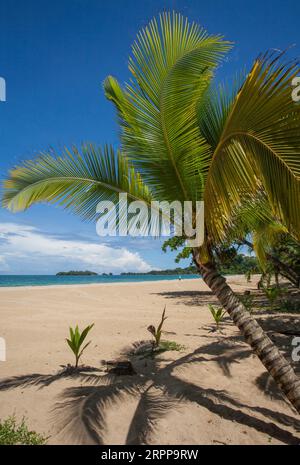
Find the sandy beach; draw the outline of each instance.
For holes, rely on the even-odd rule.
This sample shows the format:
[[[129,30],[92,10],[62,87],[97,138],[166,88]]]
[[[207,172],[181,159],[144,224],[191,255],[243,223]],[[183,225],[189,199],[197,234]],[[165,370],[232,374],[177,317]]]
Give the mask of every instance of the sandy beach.
[[[49,444],[91,444],[95,443],[124,444],[145,442],[155,444],[300,444],[300,421],[297,415],[283,398],[265,372],[259,360],[251,352],[228,317],[224,322],[221,333],[214,331],[213,320],[206,304],[216,301],[202,280],[191,280],[120,284],[106,284],[25,288],[0,288],[0,336],[5,338],[7,347],[7,362],[0,362],[0,419],[15,414],[18,419],[25,416],[30,427],[47,436]],[[55,375],[62,366],[74,361],[65,340],[70,325],[83,327],[91,323],[96,323],[88,338],[93,341],[83,356],[82,363],[105,371],[101,361],[123,358],[122,352],[134,342],[150,338],[146,326],[158,323],[165,304],[168,318],[165,324],[164,338],[175,341],[185,347],[180,351],[165,352],[153,360],[132,360],[137,375],[110,377],[103,371],[68,377]],[[229,281],[237,292],[256,288],[256,280],[246,284],[244,277],[230,276]],[[289,348],[287,340],[274,334],[275,342]],[[260,317],[266,322],[271,319],[264,314]]]

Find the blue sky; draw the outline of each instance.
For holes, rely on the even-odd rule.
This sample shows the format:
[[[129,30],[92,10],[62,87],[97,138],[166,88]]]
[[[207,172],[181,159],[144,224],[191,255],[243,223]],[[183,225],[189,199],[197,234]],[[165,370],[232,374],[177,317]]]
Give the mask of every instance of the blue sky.
[[[117,144],[117,128],[115,114],[111,105],[104,97],[100,84],[108,74],[114,75],[122,82],[128,78],[127,60],[136,32],[162,10],[176,10],[205,27],[211,33],[221,33],[236,45],[220,71],[219,78],[230,77],[245,66],[249,68],[254,58],[261,52],[271,48],[284,49],[294,45],[289,54],[300,57],[299,25],[300,3],[294,0],[251,0],[216,0],[212,2],[197,0],[186,1],[180,0],[116,0],[109,2],[97,0],[0,0],[0,76],[5,78],[7,86],[7,102],[0,102],[0,155],[2,180],[10,167],[42,150],[52,147],[57,149],[86,141],[102,144],[106,142]],[[14,215],[0,208],[0,273],[51,273],[71,268],[118,272],[129,269],[146,270],[152,268],[174,267],[174,254],[163,254],[160,249],[160,242],[156,240],[110,239],[105,241],[96,235],[95,225],[83,223],[80,219],[56,207],[43,205],[33,207],[27,212]]]

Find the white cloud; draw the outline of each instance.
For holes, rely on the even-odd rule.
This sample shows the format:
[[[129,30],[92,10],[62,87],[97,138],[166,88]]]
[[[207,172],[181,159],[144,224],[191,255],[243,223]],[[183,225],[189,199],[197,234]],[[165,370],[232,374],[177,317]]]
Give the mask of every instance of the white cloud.
[[[1,268],[6,267],[7,267],[6,261],[4,257],[2,256],[0,256],[0,266]]]
[[[50,265],[58,270],[65,270],[71,266],[82,269],[90,268],[95,271],[102,272],[113,272],[134,271],[145,272],[150,270],[150,266],[142,259],[138,253],[134,253],[123,247],[112,247],[106,244],[94,243],[90,243],[78,240],[70,240],[58,238],[50,235],[46,235],[34,227],[21,225],[14,223],[0,223],[0,270],[4,271],[5,267],[12,261],[14,262],[14,269],[18,261],[20,266],[19,270],[15,270],[16,273],[24,270],[24,264],[34,263],[35,267],[39,264],[39,272],[44,273],[48,270]]]

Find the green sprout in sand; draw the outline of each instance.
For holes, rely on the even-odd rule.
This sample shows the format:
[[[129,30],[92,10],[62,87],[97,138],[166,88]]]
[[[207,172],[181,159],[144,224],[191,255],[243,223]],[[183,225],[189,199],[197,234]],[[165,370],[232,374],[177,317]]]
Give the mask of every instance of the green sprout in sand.
[[[164,322],[167,318],[165,315],[166,309],[166,307],[165,307],[162,314],[161,320],[157,328],[153,325],[148,326],[147,330],[152,334],[154,339],[153,344],[153,348],[158,348],[160,345],[162,333],[162,329]]]
[[[87,348],[91,341],[87,343],[81,348],[82,345],[87,335],[90,331],[93,328],[94,324],[91,324],[86,327],[81,333],[79,329],[77,324],[74,330],[71,326],[69,329],[70,335],[70,339],[66,339],[67,342],[70,348],[71,349],[75,356],[75,369],[76,367],[77,369],[79,360],[83,353],[86,348]]]
[[[219,326],[226,312],[222,307],[216,307],[211,304],[209,304],[209,309],[215,321],[217,330],[219,330]]]

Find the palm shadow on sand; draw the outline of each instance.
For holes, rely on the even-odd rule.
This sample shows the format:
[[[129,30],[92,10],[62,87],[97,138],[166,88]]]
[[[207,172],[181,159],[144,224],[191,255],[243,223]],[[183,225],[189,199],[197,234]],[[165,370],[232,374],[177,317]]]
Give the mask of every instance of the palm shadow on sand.
[[[176,299],[178,305],[183,304],[189,306],[204,306],[210,303],[218,304],[218,300],[211,291],[189,291],[182,290],[178,291],[168,291],[156,293],[152,293],[155,295],[159,295],[167,299]]]
[[[294,427],[296,433],[300,432],[300,422],[293,417],[283,413],[275,412],[267,408],[248,405],[240,402],[223,390],[205,388],[180,378],[173,372],[187,365],[213,361],[217,361],[228,376],[229,366],[234,361],[231,353],[227,359],[225,354],[209,359],[204,356],[214,354],[213,344],[209,344],[162,367],[157,359],[151,361],[144,373],[140,372],[142,365],[138,370],[141,374],[121,380],[111,378],[108,385],[103,383],[103,377],[93,374],[86,379],[88,386],[65,389],[61,395],[59,401],[55,407],[56,421],[59,421],[62,428],[67,428],[70,435],[75,439],[82,439],[86,442],[104,444],[106,427],[104,410],[114,403],[123,402],[127,395],[139,400],[127,431],[126,444],[148,444],[151,439],[151,434],[159,428],[159,421],[172,410],[187,402],[195,403],[224,419],[230,420],[255,429],[287,444],[299,444],[300,438],[282,427],[287,426]],[[239,352],[240,359],[250,356],[244,349]],[[255,417],[254,413],[259,415],[262,419]],[[79,430],[81,438],[77,437]],[[235,359],[239,356],[236,351]]]
[[[153,295],[158,295],[167,299],[176,299],[176,305],[185,305],[191,307],[195,306],[200,307],[206,306],[209,304],[214,304],[219,305],[219,302],[216,296],[210,291],[180,290],[175,291],[167,291],[155,293]],[[281,303],[288,297],[281,297],[277,303],[278,307],[272,310],[269,302],[264,292],[260,289],[255,289],[251,288],[250,290],[253,301],[252,305],[255,310],[255,316],[270,316],[271,314],[278,315]],[[290,286],[286,286],[290,302],[295,303],[299,302],[300,306],[300,291]],[[239,297],[243,298],[245,291],[236,290],[235,294]],[[296,310],[291,309],[289,313],[299,315],[299,310],[295,309]]]
[[[136,399],[137,405],[128,427],[125,444],[150,444],[152,433],[158,430],[160,420],[170,412],[185,403],[194,403],[220,417],[254,429],[286,444],[299,444],[300,421],[287,414],[274,411],[268,408],[249,405],[236,399],[226,391],[199,386],[178,376],[179,371],[192,364],[197,368],[197,364],[214,362],[218,364],[225,376],[231,377],[231,365],[251,356],[251,351],[237,340],[222,343],[214,341],[197,349],[193,352],[182,356],[176,360],[144,359],[132,357],[132,362],[137,374],[130,376],[118,376],[103,372],[102,368],[82,367],[75,371],[64,369],[53,375],[34,374],[5,379],[0,382],[0,391],[17,387],[36,386],[43,388],[63,378],[74,379],[82,384],[64,389],[58,397],[51,413],[61,435],[76,444],[105,444],[107,428],[106,414],[111,407],[116,407],[130,398]],[[275,385],[275,400],[284,400]],[[296,435],[284,427],[293,427]],[[257,386],[264,390],[264,386],[257,381]]]
[[[61,365],[62,369],[57,372],[53,374],[48,374],[32,373],[27,375],[23,375],[6,378],[0,381],[0,391],[4,391],[15,388],[22,387],[27,387],[34,386],[39,387],[39,389],[45,388],[53,383],[62,379],[75,379],[84,376],[88,373],[102,371],[98,368],[89,366],[79,366],[76,368],[70,365],[62,366]]]

